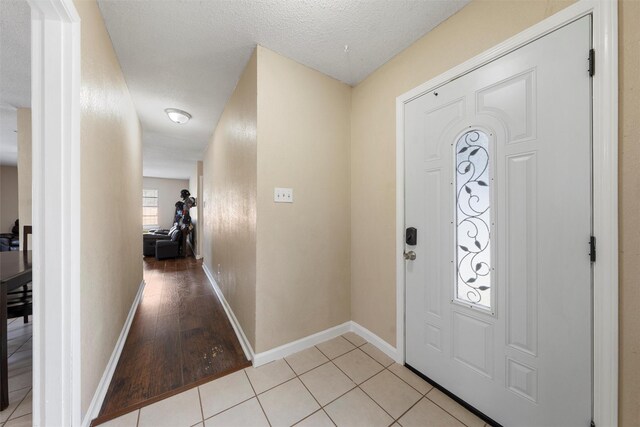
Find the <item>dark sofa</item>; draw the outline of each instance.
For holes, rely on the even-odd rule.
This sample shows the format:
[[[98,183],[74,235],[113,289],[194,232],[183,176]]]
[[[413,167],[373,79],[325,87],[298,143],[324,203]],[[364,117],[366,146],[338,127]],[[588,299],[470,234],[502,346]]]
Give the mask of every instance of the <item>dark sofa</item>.
[[[2,233],[0,236],[0,252],[7,251],[15,251],[19,250],[19,241],[18,236],[11,233]]]
[[[143,256],[155,257],[159,260],[169,258],[174,258],[180,256],[180,241],[181,233],[177,228],[173,228],[170,230],[151,230],[147,233],[143,234]]]
[[[156,248],[156,242],[164,240],[170,240],[169,236],[165,234],[159,234],[147,233],[143,235],[143,255],[153,257],[157,254],[155,252]]]

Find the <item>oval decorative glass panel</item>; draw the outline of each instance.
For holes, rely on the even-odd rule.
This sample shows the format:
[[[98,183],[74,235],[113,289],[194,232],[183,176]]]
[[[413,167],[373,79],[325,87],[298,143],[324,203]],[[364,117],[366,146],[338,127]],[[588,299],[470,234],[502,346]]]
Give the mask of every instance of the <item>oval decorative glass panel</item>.
[[[455,296],[458,301],[485,309],[491,309],[491,238],[489,148],[489,140],[486,134],[478,130],[471,130],[462,135],[456,143],[456,232],[456,283]]]

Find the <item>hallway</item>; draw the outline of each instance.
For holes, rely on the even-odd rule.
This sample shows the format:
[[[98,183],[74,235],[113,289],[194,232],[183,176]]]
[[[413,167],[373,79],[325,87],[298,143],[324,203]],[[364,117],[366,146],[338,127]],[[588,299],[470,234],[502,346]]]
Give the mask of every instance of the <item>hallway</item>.
[[[146,283],[142,299],[136,313],[98,418],[92,424],[96,425],[232,372],[250,366],[221,305],[210,285],[201,267],[201,262],[191,258],[161,261],[146,257],[144,261],[144,278]]]

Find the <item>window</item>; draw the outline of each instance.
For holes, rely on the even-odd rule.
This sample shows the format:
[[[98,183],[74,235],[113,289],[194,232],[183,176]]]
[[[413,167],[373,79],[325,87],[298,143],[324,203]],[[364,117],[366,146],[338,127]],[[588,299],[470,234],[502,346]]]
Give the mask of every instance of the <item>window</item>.
[[[148,229],[148,228],[157,227],[159,223],[158,218],[158,189],[143,189],[142,201],[143,217],[143,228]]]
[[[489,140],[486,134],[478,130],[471,130],[462,135],[456,143],[456,169],[455,173],[456,191],[456,278],[455,298],[460,302],[485,309],[491,309],[491,241]]]

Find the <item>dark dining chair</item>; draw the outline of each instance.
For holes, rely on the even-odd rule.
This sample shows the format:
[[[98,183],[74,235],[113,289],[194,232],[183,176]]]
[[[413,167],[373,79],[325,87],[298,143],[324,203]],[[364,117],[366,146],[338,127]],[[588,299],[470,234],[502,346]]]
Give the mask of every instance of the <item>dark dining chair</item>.
[[[7,318],[23,317],[25,325],[28,321],[28,316],[32,314],[32,290],[29,284],[22,286],[22,290],[9,292],[7,294]],[[32,234],[32,226],[28,225],[23,227],[23,252],[26,257],[28,250],[28,236]]]
[[[23,317],[23,322],[24,324],[28,323],[29,316],[32,315],[32,296],[30,288],[27,292],[20,291],[7,296],[7,318],[9,319],[19,317]]]
[[[30,225],[25,225],[23,228],[23,234],[22,239],[24,240],[23,245],[23,251],[26,252],[29,250],[28,247],[28,236],[32,234],[32,226]]]

